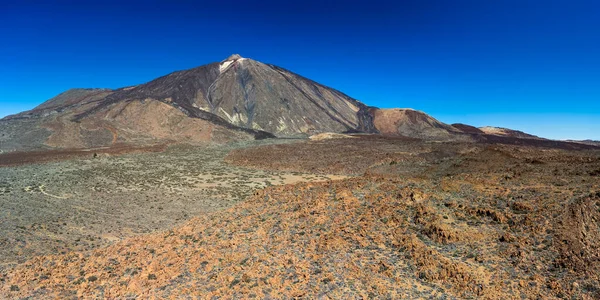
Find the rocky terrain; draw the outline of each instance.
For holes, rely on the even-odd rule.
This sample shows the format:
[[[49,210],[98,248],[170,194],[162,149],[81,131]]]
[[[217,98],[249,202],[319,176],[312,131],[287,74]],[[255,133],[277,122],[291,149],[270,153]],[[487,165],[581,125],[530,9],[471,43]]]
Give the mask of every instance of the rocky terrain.
[[[510,137],[520,138],[533,139],[540,139],[537,136],[525,133],[521,131],[504,128],[498,127],[488,126],[483,127],[479,128],[482,132],[486,134],[503,136]]]
[[[401,136],[432,140],[438,140],[461,139],[466,140],[470,137],[464,133],[461,129],[445,124],[422,112],[410,109],[375,109],[372,111],[374,118],[374,123],[375,127],[381,134],[391,136]]]
[[[65,253],[70,251],[96,248],[133,235],[169,228],[192,217],[228,207],[242,200],[256,189],[271,185],[307,181],[316,181],[332,178],[341,178],[295,172],[281,172],[263,171],[237,167],[222,163],[223,158],[230,149],[248,146],[241,144],[196,148],[188,146],[173,146],[160,153],[131,152],[116,157],[113,153],[89,153],[85,156],[67,156],[72,160],[65,160],[62,153],[58,154],[60,161],[45,163],[20,161],[18,166],[0,168],[0,271],[5,266],[21,263],[36,255]],[[43,161],[55,152],[41,152]],[[40,156],[28,156],[32,161]],[[286,141],[269,140],[269,143]]]
[[[556,141],[505,128],[447,124],[413,109],[379,109],[277,66],[234,55],[222,61],[172,73],[140,85],[114,89],[73,89],[60,94],[31,110],[0,119],[0,299],[144,299],[151,298],[372,299],[426,298],[441,299],[600,299],[600,145],[595,141]]]
[[[182,178],[191,175],[187,166],[211,166],[206,162],[192,164],[200,153],[193,148],[170,154],[144,154],[143,162],[175,157],[171,168],[161,168],[164,162],[157,161],[150,170],[132,168],[113,178],[130,178],[110,189],[100,181],[98,191],[134,187],[145,192],[136,200],[117,204],[141,206],[144,212],[136,215],[139,220],[157,218],[137,232],[157,231],[128,238],[124,235],[109,246],[45,251],[50,255],[36,256],[26,262],[8,266],[1,273],[0,296],[12,298],[171,298],[190,297],[213,298],[434,298],[527,299],[550,298],[592,299],[600,298],[600,244],[600,148],[590,148],[577,150],[523,145],[478,144],[459,142],[425,142],[417,139],[355,136],[237,147],[226,156],[229,167],[242,166],[246,172],[299,172],[303,174],[338,174],[352,177],[330,181],[289,184],[254,190],[264,184],[245,184],[245,201],[207,201],[208,196],[182,186]],[[65,196],[68,191],[35,183],[33,194]],[[94,172],[114,173],[110,165],[138,159],[135,154],[117,159],[105,167],[88,167]],[[247,174],[223,169],[219,178]],[[120,222],[144,224],[125,213]],[[74,167],[66,175],[79,176],[88,173]],[[210,203],[224,203],[225,209],[205,209]],[[159,205],[166,210],[156,218],[152,212]],[[89,222],[91,232],[105,227]],[[142,205],[152,190],[156,198]],[[21,187],[8,187],[9,196]],[[61,218],[56,231],[67,231],[69,227],[60,227]],[[16,238],[25,233],[12,229]],[[118,232],[119,224],[115,223],[111,230]]]

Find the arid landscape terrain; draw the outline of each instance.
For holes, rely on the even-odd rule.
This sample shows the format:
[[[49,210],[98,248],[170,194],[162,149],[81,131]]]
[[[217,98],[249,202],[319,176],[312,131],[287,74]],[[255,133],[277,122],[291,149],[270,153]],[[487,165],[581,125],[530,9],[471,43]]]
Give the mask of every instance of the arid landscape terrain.
[[[114,157],[88,152],[87,157],[71,160],[2,168],[0,185],[2,201],[0,205],[2,215],[0,249],[0,267],[21,262],[35,255],[90,249],[128,236],[169,228],[194,216],[228,207],[242,200],[256,189],[275,184],[293,183],[304,180],[326,180],[327,176],[293,172],[268,172],[233,166],[222,162],[223,157],[236,145],[229,146],[196,148],[183,146],[172,147],[161,153],[138,153]],[[49,156],[35,157],[43,160]]]
[[[234,55],[223,61],[172,73],[140,85],[113,89],[71,89],[32,109],[0,119],[0,299],[389,299],[600,299],[600,147],[597,141],[557,141],[506,128],[445,123],[414,109],[381,109],[367,105],[340,92],[279,67]]]
[[[479,0],[186,1],[146,0],[88,1],[0,0],[0,300],[294,299],[577,300],[600,300],[600,1]]]
[[[451,142],[426,142],[414,139],[358,135],[344,138],[305,140],[271,140],[218,147],[172,146],[163,152],[108,155],[1,168],[2,204],[0,294],[4,298],[248,298],[432,298],[536,299],[543,298],[596,299],[600,296],[600,149],[584,146],[577,150],[529,146]]]

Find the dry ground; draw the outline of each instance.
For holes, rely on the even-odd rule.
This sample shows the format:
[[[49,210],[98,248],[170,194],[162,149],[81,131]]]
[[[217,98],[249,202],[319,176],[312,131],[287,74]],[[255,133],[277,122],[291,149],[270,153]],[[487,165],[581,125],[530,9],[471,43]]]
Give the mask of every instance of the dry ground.
[[[4,271],[0,276],[0,295],[5,297],[64,298],[88,297],[183,298],[428,298],[536,299],[545,298],[596,299],[600,296],[600,150],[566,150],[517,146],[450,143],[426,143],[414,140],[362,137],[244,148],[230,152],[225,161],[258,170],[351,174],[360,176],[332,181],[275,186],[256,191],[244,201],[227,209],[200,215],[171,229],[126,239],[98,249],[37,257]],[[150,181],[149,188],[159,183]],[[143,176],[136,180],[146,182]]]
[[[42,254],[55,254],[93,249],[134,235],[167,229],[199,215],[226,208],[244,199],[255,190],[269,185],[322,180],[330,177],[296,172],[268,172],[223,164],[223,158],[233,147],[246,147],[246,143],[237,145],[202,147],[174,146],[164,152],[152,153],[132,153],[141,150],[137,148],[97,149],[92,151],[72,150],[29,153],[25,156],[18,156],[11,152],[2,157],[1,165],[35,161],[37,163],[19,166],[0,167],[0,272],[5,267],[24,262],[34,256]],[[130,153],[119,156],[110,156],[121,153]]]

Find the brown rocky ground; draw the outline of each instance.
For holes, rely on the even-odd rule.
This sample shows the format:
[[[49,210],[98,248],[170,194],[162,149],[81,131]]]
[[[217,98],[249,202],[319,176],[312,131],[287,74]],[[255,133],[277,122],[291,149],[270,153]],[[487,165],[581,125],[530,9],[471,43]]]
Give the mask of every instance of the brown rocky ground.
[[[34,163],[38,163],[76,159],[88,159],[100,156],[115,155],[121,155],[131,153],[163,152],[167,147],[167,144],[162,144],[147,146],[141,146],[137,147],[123,144],[124,145],[116,145],[109,147],[86,149],[63,149],[39,151],[30,151],[24,152],[16,151],[14,152],[0,153],[0,167],[16,166]]]
[[[75,150],[36,152],[18,155],[11,153],[0,155],[1,163],[30,163],[21,166],[0,167],[0,270],[25,261],[37,255],[64,253],[71,251],[83,251],[105,246],[132,236],[170,228],[202,214],[227,208],[251,195],[254,190],[271,185],[292,183],[300,181],[316,181],[341,177],[317,175],[295,172],[279,172],[255,170],[223,163],[223,157],[233,148],[247,146],[243,143],[237,145],[196,147],[184,146],[170,146],[162,152],[132,153],[133,149],[129,148],[123,153],[111,148],[109,152]],[[263,141],[262,143],[281,142],[286,141]],[[142,147],[136,151],[149,150]]]
[[[319,183],[303,183],[271,187],[256,192],[244,201],[228,209],[202,215],[172,229],[127,239],[103,248],[36,257],[0,274],[0,296],[14,298],[183,298],[431,298],[533,299],[548,298],[593,299],[600,298],[600,150],[566,150],[525,146],[462,143],[426,143],[414,140],[360,137],[257,147],[235,150],[226,157],[227,162],[257,169],[293,170],[318,173],[362,174],[357,177]]]

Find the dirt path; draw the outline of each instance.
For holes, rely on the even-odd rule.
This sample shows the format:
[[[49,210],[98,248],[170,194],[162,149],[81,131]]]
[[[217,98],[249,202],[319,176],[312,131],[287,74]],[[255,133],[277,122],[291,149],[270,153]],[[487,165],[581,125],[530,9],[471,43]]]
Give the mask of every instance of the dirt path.
[[[117,130],[113,127],[109,125],[103,126],[106,128],[110,131],[111,131],[113,137],[112,138],[111,145],[117,144],[116,143],[118,138],[118,134]]]
[[[45,185],[41,184],[38,188],[41,193],[47,196],[58,199],[67,199],[71,197],[71,195],[61,196],[54,195],[49,193],[45,191]]]

